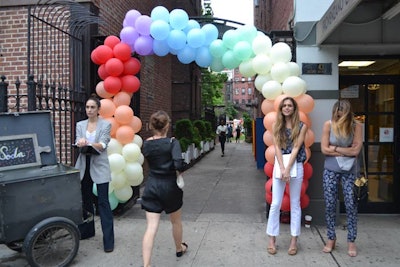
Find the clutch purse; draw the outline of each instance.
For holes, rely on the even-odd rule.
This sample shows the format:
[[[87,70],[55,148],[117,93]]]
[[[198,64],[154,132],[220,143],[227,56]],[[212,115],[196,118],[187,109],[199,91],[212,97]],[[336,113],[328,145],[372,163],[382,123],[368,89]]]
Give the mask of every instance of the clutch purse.
[[[275,156],[275,162],[273,170],[273,177],[276,178],[281,178],[281,172],[279,164],[277,159]],[[297,177],[297,162],[295,161],[292,166],[290,170],[290,176],[293,177]],[[283,163],[285,167],[288,165],[290,158],[291,154],[284,154],[282,155],[283,161]]]
[[[180,173],[178,176],[177,174],[177,177],[176,181],[177,185],[181,190],[184,186],[184,180],[182,175]]]

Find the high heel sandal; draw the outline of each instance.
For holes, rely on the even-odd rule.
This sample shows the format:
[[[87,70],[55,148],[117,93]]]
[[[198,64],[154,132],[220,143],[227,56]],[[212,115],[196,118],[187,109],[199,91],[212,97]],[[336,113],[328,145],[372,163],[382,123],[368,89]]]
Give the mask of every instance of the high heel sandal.
[[[184,241],[182,244],[181,242],[181,246],[182,250],[178,252],[176,252],[176,257],[182,257],[184,253],[185,254],[187,252],[188,246]]]
[[[325,253],[331,253],[332,251],[333,250],[334,250],[336,243],[336,239],[332,240],[328,239],[328,240],[322,251]]]
[[[268,253],[272,255],[275,255],[277,252],[275,244],[276,239],[274,239],[276,238],[271,236],[270,239],[274,240],[273,241],[273,245],[268,245],[267,250]]]
[[[357,250],[356,246],[354,242],[348,242],[348,255],[351,257],[356,257],[357,255]]]
[[[292,242],[294,241],[291,241],[291,244],[288,250],[288,255],[289,255],[293,256],[297,254],[297,249],[298,251],[297,244],[297,237],[296,240],[295,246],[292,246]]]

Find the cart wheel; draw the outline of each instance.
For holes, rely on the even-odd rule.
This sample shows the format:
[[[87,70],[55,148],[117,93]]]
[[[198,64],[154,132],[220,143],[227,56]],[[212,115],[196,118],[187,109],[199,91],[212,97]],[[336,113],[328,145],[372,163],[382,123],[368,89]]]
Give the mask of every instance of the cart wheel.
[[[24,242],[23,249],[30,265],[35,267],[54,266],[58,266],[60,267],[69,265],[75,257],[78,251],[80,235],[77,226],[69,219],[61,217],[52,217],[42,221],[33,227],[26,236]]]
[[[5,245],[10,249],[18,252],[22,252],[23,245],[23,241],[16,241],[8,243]]]

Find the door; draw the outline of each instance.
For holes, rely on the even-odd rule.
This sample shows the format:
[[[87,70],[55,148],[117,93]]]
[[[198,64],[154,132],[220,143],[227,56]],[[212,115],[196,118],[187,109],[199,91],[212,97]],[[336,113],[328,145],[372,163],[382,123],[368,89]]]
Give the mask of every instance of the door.
[[[399,146],[400,140],[398,136],[399,132],[399,101],[400,79],[398,76],[366,76],[340,76],[340,98],[349,100],[352,106],[356,119],[363,123],[364,129],[364,146],[363,150],[365,158],[365,170],[368,176],[369,195],[368,199],[359,204],[359,213],[399,213],[399,186],[400,182],[399,167]],[[344,212],[344,206],[341,199],[341,212]],[[363,165],[361,160],[361,172],[363,172]]]

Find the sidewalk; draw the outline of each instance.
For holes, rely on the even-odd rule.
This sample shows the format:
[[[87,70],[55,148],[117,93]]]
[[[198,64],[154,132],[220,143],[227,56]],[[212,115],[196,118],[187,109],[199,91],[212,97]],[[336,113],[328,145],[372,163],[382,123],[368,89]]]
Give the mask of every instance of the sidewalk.
[[[299,242],[299,251],[295,257],[287,254],[290,238],[289,224],[281,224],[281,235],[277,238],[278,252],[275,256],[267,254],[266,249],[268,240],[266,234],[265,176],[262,170],[257,170],[250,143],[226,143],[225,157],[221,157],[219,143],[215,148],[192,167],[184,173],[185,180],[183,213],[184,239],[189,245],[189,251],[181,258],[176,258],[168,217],[164,213],[155,242],[151,266],[162,267],[191,266],[195,267],[238,266],[254,267],[263,266],[297,267],[376,266],[400,266],[399,244],[400,232],[400,215],[360,215],[357,244],[359,255],[353,259],[347,256],[346,231],[339,225],[337,232],[338,238],[336,250],[331,254],[321,252],[325,238],[325,227],[314,225],[308,229],[303,227]],[[97,266],[106,266],[121,267],[142,265],[141,252],[141,242],[146,224],[144,212],[138,204],[120,216],[115,218],[115,249],[113,253],[104,253],[102,248],[100,224],[98,216],[96,220],[97,234],[94,238],[80,241],[80,248],[72,266],[76,267]],[[8,249],[4,244],[0,249],[0,267],[28,266],[24,256]]]

